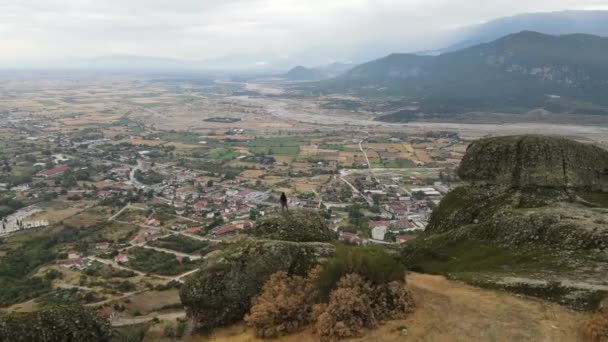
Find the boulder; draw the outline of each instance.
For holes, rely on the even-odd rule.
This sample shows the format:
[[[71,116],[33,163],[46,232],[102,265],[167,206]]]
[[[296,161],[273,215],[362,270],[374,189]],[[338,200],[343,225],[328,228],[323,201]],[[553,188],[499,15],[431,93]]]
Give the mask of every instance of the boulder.
[[[271,275],[279,271],[285,271],[291,274],[304,275],[312,265],[335,254],[335,248],[332,244],[313,242],[305,243],[247,238],[228,246],[225,250],[208,259],[199,271],[186,281],[180,291],[181,300],[185,307],[188,315],[200,328],[210,328],[230,324],[242,319],[249,310],[253,299],[260,291]]]
[[[334,232],[330,230],[327,222],[317,211],[305,210],[292,210],[268,215],[261,218],[257,221],[255,227],[250,231],[257,237],[268,239],[301,242],[328,242],[337,238]]]

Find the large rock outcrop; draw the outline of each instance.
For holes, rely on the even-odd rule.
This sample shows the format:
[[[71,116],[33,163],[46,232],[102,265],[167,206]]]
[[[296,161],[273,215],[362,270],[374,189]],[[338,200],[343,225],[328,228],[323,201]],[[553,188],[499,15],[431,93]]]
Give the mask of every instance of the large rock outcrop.
[[[608,152],[596,146],[581,144],[567,139],[534,135],[483,139],[470,145],[460,165],[459,175],[470,184],[451,190],[433,212],[426,230],[414,243],[405,246],[402,251],[403,260],[408,267],[426,272],[440,273],[477,285],[539,297],[580,309],[594,309],[608,291],[608,194],[605,190]]]
[[[536,186],[570,188],[585,188],[591,190],[599,190],[608,186],[608,151],[596,146],[581,143],[563,138],[535,135],[496,137],[479,140],[470,145],[460,165],[458,173],[462,179],[478,184],[501,185],[515,187],[532,187]]]
[[[252,234],[258,237],[268,239],[289,241],[302,242],[328,242],[337,238],[336,233],[330,230],[327,222],[318,212],[309,210],[289,210],[291,211],[281,212],[275,214],[271,214],[261,218],[257,221],[255,226],[252,230]]]
[[[608,249],[608,232],[607,209],[580,198],[590,194],[602,198],[607,195],[600,190],[606,186],[606,171],[608,167],[608,152],[596,146],[583,144],[562,138],[528,135],[484,139],[470,144],[458,170],[460,177],[472,184],[452,190],[442,201],[431,217],[426,235],[447,233],[454,238],[479,238],[516,244],[530,242],[549,244],[571,249]]]
[[[247,238],[228,246],[225,250],[214,254],[205,262],[200,271],[191,277],[182,287],[180,291],[181,302],[185,305],[188,316],[201,328],[210,328],[228,324],[241,320],[251,307],[252,300],[260,291],[271,275],[279,271],[285,271],[291,274],[304,275],[312,265],[326,258],[333,256],[335,252],[335,247],[329,243],[311,242],[304,243],[288,241],[266,240]]]

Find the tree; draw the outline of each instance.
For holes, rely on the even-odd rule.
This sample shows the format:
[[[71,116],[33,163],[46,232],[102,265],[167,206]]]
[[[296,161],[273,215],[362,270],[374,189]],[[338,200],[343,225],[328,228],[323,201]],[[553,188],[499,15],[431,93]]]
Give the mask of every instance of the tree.
[[[351,187],[345,184],[341,186],[338,193],[341,199],[349,199],[351,198],[353,193]]]

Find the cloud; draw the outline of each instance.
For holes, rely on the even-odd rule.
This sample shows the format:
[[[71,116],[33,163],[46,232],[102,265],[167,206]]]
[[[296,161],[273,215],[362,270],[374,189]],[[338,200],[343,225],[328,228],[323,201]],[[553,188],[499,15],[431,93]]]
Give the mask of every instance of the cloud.
[[[379,54],[389,50],[412,51],[437,46],[443,30],[517,13],[568,9],[599,8],[608,5],[608,0],[487,0],[483,2],[468,0],[185,0],[0,0],[0,63],[31,62],[47,60],[85,58],[114,55],[138,55],[200,60],[236,55],[257,57],[252,61],[280,59],[287,55],[296,56],[309,64],[329,60],[346,60],[361,55],[363,50],[378,49]]]

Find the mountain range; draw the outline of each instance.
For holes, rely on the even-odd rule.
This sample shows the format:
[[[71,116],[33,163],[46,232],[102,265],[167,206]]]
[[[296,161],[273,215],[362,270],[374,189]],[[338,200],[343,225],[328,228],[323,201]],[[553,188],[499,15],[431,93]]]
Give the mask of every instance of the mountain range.
[[[581,33],[602,36],[608,36],[608,11],[562,11],[558,12],[529,13],[496,19],[483,24],[465,27],[459,30],[452,39],[458,42],[447,47],[439,49],[439,52],[449,52],[458,50],[476,45],[493,41],[507,35],[523,31],[533,31],[546,34],[555,35],[561,35],[577,33]]]
[[[605,95],[608,91],[608,38],[582,34],[555,36],[529,31],[508,35],[497,40],[437,56],[423,56],[411,54],[395,54],[357,66],[334,80],[330,80],[319,83],[319,88],[326,92],[352,92],[369,97],[380,96],[400,97],[420,107],[414,111],[429,113],[447,113],[479,111],[525,111],[538,108],[561,112],[583,112],[591,114],[608,114],[608,99]],[[407,112],[400,115],[407,117],[414,113]],[[400,118],[387,118],[394,121]]]

